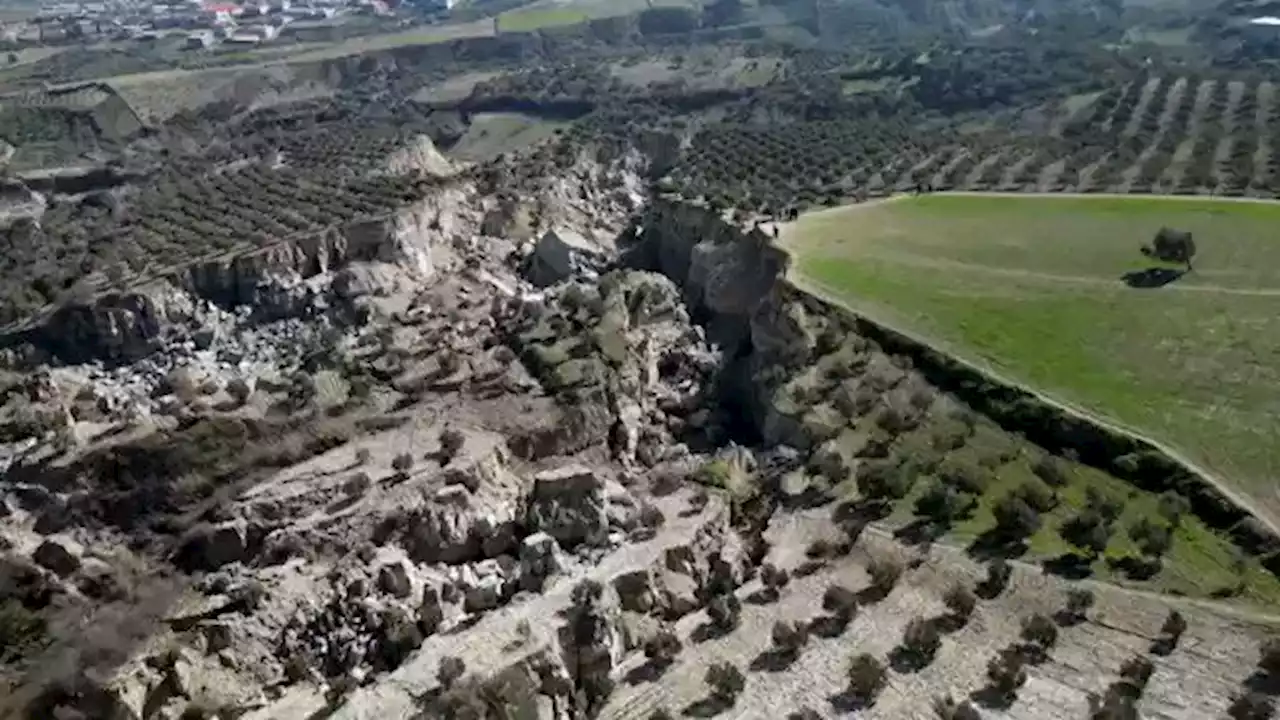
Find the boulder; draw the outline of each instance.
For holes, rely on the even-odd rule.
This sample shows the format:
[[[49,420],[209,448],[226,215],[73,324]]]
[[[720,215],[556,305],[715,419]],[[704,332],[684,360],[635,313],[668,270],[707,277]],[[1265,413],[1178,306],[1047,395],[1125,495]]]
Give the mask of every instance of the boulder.
[[[464,589],[464,610],[469,613],[480,612],[494,609],[500,606],[504,599],[502,578],[497,575],[491,575],[478,579],[476,583]]]
[[[539,532],[525,538],[521,545],[519,558],[520,564],[519,576],[522,589],[539,592],[544,586],[547,580],[561,571],[563,566],[563,560],[560,555],[560,549],[554,538],[545,532]]]
[[[618,595],[621,607],[625,610],[645,614],[649,613],[653,609],[655,601],[652,579],[648,571],[644,570],[635,570],[618,576],[613,581],[614,587]]]
[[[609,517],[605,483],[591,470],[580,465],[571,465],[538,473],[534,478],[534,485],[526,515],[526,523],[531,530],[546,532],[563,546],[569,547],[580,544],[601,545],[607,541],[609,530]]]
[[[378,571],[378,585],[381,590],[397,598],[408,598],[413,592],[413,583],[409,572],[403,560],[384,564]]]
[[[78,571],[81,567],[80,550],[79,546],[69,540],[50,538],[39,545],[33,554],[32,559],[39,565],[52,571],[61,577],[69,577]]]
[[[585,275],[595,272],[605,264],[606,256],[602,249],[579,234],[566,228],[553,228],[545,232],[536,243],[529,261],[528,275],[531,282],[538,286],[546,286],[558,283],[580,274]]]

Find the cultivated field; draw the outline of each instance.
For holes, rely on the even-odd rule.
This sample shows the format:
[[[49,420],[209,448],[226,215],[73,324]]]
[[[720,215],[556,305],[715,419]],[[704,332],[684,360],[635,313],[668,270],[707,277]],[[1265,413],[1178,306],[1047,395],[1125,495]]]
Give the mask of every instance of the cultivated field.
[[[1280,270],[1275,269],[1280,246],[1275,237],[1280,205],[1199,199],[966,196],[935,195],[815,212],[784,229],[783,243],[795,253],[797,280],[876,318],[924,334],[964,356],[1076,406],[1101,415],[1169,444],[1239,487],[1265,517],[1280,518],[1280,496],[1272,482],[1280,462],[1280,431],[1275,420],[1280,396]],[[1194,232],[1200,251],[1194,271],[1158,287],[1140,287],[1154,278],[1135,275],[1151,265],[1138,251],[1162,225]]]
[[[783,718],[804,707],[826,717],[891,718],[931,718],[934,699],[948,695],[959,702],[974,697],[984,717],[1035,720],[1090,718],[1090,692],[1104,697],[1127,660],[1146,655],[1156,667],[1138,702],[1144,717],[1179,719],[1219,718],[1252,672],[1258,639],[1268,633],[1263,627],[1197,610],[1186,639],[1170,656],[1149,653],[1169,609],[1164,600],[1133,596],[1099,585],[1096,604],[1085,622],[1060,628],[1059,638],[1044,662],[1029,667],[1027,680],[1015,697],[993,702],[988,691],[987,664],[1003,648],[1019,642],[1019,623],[1034,614],[1055,615],[1063,606],[1069,585],[1049,576],[1019,571],[1006,591],[991,599],[980,600],[973,616],[962,628],[946,634],[935,656],[922,667],[896,660],[906,624],[914,618],[946,618],[948,611],[943,598],[952,586],[974,587],[982,576],[970,561],[942,547],[907,572],[887,596],[864,599],[849,626],[815,634],[793,660],[771,652],[771,630],[778,620],[831,625],[823,594],[834,584],[864,595],[869,594],[868,562],[907,557],[890,542],[865,532],[848,556],[822,561],[815,573],[803,550],[814,539],[840,537],[825,509],[776,516],[766,536],[774,548],[765,561],[796,574],[777,599],[768,598],[757,580],[737,591],[744,600],[740,626],[718,637],[706,638],[707,616],[701,612],[682,618],[675,628],[684,645],[673,665],[654,678],[638,654],[629,659],[623,678],[601,717],[611,720],[643,720],[659,707],[683,717],[712,717],[704,676],[711,663],[731,662],[745,674],[745,689],[733,707],[717,716],[737,718]],[[851,657],[866,652],[890,667],[883,690],[872,707],[851,709],[843,697]]]

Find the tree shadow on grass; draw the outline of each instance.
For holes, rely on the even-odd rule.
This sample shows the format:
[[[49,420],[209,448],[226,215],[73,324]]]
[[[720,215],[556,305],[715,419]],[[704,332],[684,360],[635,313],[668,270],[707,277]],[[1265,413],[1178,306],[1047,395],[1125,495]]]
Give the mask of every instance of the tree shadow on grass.
[[[1160,288],[1175,282],[1187,273],[1187,270],[1158,267],[1150,267],[1145,269],[1126,272],[1121,277],[1122,282],[1128,287],[1138,289],[1153,289]]]

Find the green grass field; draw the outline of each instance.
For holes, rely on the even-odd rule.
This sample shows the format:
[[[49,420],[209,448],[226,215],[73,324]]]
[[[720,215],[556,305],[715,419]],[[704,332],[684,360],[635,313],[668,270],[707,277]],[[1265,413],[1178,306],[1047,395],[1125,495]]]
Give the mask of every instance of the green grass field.
[[[1280,517],[1280,496],[1274,483],[1280,458],[1280,298],[1280,205],[1200,199],[961,196],[935,195],[809,213],[784,230],[783,243],[795,254],[795,280],[870,316],[935,339],[942,346],[1053,396],[1160,440],[1233,483],[1266,517]],[[1162,225],[1194,232],[1199,250],[1195,271],[1162,288],[1127,287],[1121,276],[1152,265],[1139,251]]]
[[[572,8],[549,7],[545,8],[512,10],[501,14],[497,19],[497,26],[498,32],[527,32],[544,28],[576,24],[587,21],[589,17],[585,12]]]

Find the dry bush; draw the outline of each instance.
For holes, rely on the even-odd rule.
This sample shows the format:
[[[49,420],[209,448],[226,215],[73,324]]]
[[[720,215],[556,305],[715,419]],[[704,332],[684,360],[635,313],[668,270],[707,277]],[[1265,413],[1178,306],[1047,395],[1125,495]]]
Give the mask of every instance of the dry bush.
[[[412,455],[406,452],[397,454],[393,459],[392,464],[392,468],[400,475],[406,475],[412,469],[414,462]]]
[[[771,563],[765,563],[761,568],[760,577],[763,584],[775,597],[789,584],[790,578],[789,573],[784,569],[779,568],[775,565]]]
[[[1026,660],[1021,650],[1016,647],[1007,647],[998,652],[988,664],[987,675],[989,682],[989,689],[999,697],[1008,701],[1015,697],[1018,689],[1024,685],[1027,679],[1027,673],[1025,668]]]
[[[466,671],[466,667],[465,663],[462,659],[455,656],[445,656],[440,661],[437,671],[437,680],[442,689],[447,692],[453,688],[457,681],[465,675]]]
[[[938,720],[982,720],[982,715],[973,704],[968,701],[962,701],[958,702],[949,695],[935,698],[933,704],[934,714]]]
[[[867,705],[871,704],[887,684],[887,671],[885,665],[875,657],[867,653],[862,653],[852,658],[847,673],[849,683],[848,690],[850,695]]]
[[[741,608],[741,603],[733,593],[723,593],[712,598],[707,606],[707,613],[714,626],[722,631],[734,630],[740,622]]]
[[[941,646],[941,634],[936,624],[928,619],[921,617],[917,617],[910,620],[905,628],[899,652],[913,666],[917,668],[927,666],[933,660]]]
[[[774,646],[783,653],[794,655],[799,653],[807,643],[809,638],[808,628],[804,622],[793,622],[785,620],[777,620],[773,626],[771,633],[771,638]]]
[[[903,564],[895,558],[881,557],[871,559],[867,566],[867,571],[871,581],[871,587],[881,596],[887,596],[893,589],[903,574],[904,568]]]
[[[1152,652],[1161,655],[1167,655],[1175,649],[1188,626],[1187,622],[1181,613],[1176,610],[1170,610],[1161,628],[1159,636],[1152,646]]]
[[[447,465],[452,462],[465,444],[466,437],[464,433],[452,427],[445,427],[439,434],[438,440],[440,447],[438,456],[438,460],[441,465]]]
[[[857,614],[858,605],[857,593],[841,585],[833,583],[827,587],[823,597],[822,608],[847,623]]]
[[[964,584],[957,582],[950,587],[943,596],[943,601],[950,612],[950,617],[954,619],[959,627],[963,627],[971,617],[976,607],[977,598],[971,590]]]
[[[678,656],[683,649],[683,645],[678,636],[671,627],[664,627],[645,643],[643,649],[645,655],[654,666],[661,667],[669,666]]]
[[[986,565],[986,574],[983,581],[979,585],[979,594],[989,599],[997,597],[1007,588],[1012,574],[1012,567],[1008,561],[1002,558],[995,558]]]
[[[1095,593],[1091,589],[1074,587],[1068,590],[1065,605],[1058,618],[1062,625],[1074,625],[1086,620],[1088,611],[1093,607],[1096,601]]]
[[[705,676],[705,681],[713,697],[731,706],[735,703],[738,696],[745,688],[746,678],[736,666],[729,662],[713,663],[708,669]]]

